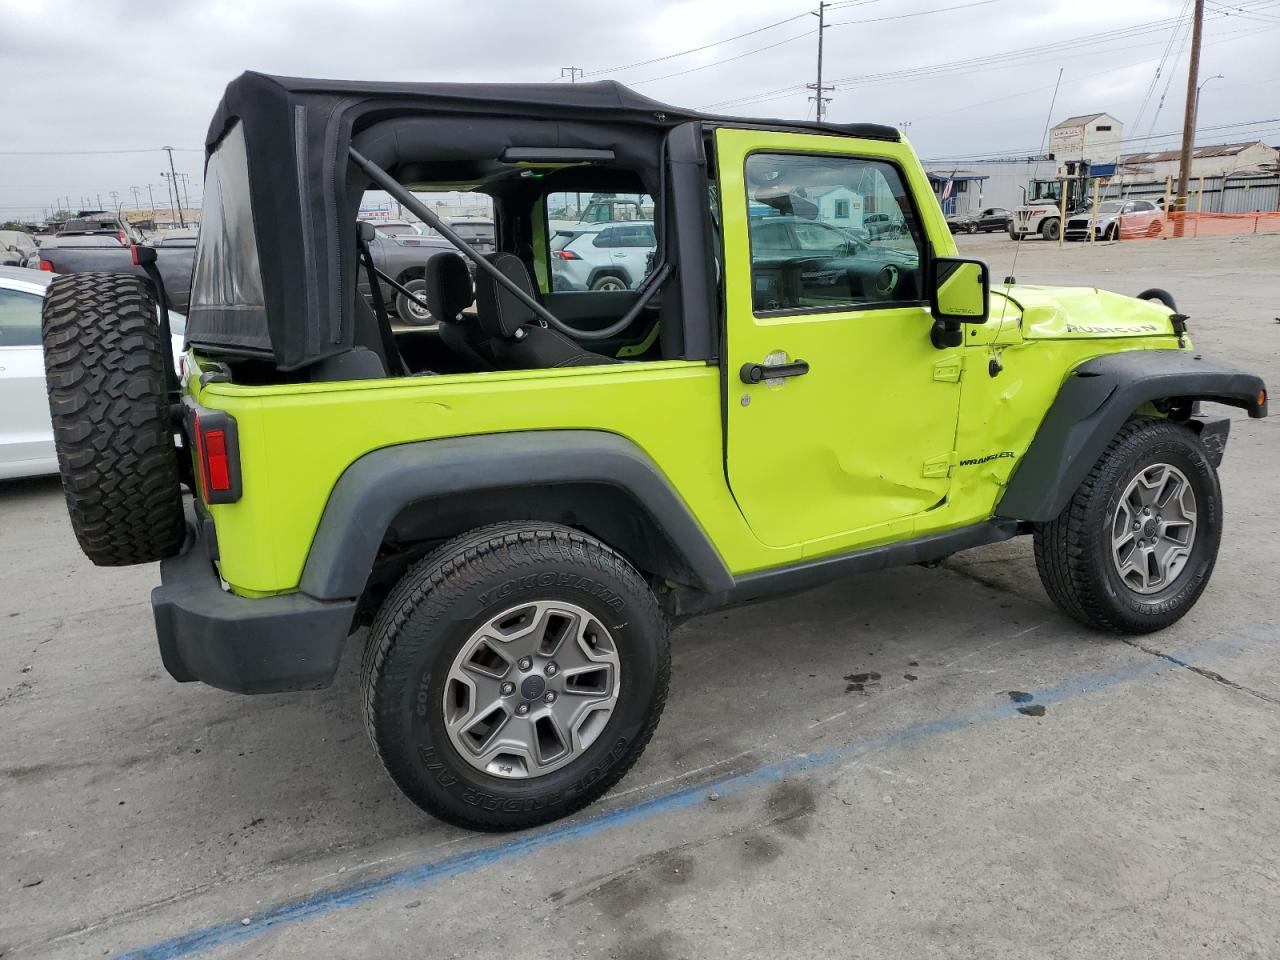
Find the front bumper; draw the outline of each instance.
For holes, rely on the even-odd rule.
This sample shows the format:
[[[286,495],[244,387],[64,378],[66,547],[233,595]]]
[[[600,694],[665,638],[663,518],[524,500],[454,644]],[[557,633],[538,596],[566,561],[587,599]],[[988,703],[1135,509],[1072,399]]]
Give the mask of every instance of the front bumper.
[[[203,525],[189,517],[189,537],[181,555],[161,562],[162,585],[152,591],[152,604],[162,660],[171,677],[181,682],[201,681],[212,686],[238,693],[269,693],[321,688],[331,684],[356,611],[357,600],[321,601],[299,592],[260,598],[241,597],[224,591],[200,531]]]

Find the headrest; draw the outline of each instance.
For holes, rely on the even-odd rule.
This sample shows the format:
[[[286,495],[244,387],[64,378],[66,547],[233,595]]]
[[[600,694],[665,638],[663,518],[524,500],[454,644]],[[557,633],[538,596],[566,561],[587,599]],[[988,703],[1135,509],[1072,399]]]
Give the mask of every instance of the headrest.
[[[439,322],[456,323],[461,312],[473,302],[474,294],[471,277],[464,258],[456,252],[443,251],[433,254],[427,261],[425,271],[425,299],[433,318]]]
[[[364,221],[357,221],[357,226],[358,230],[357,239],[361,242],[366,244],[372,242],[376,236],[376,229],[371,223]]]
[[[537,322],[537,315],[527,306],[502,287],[485,271],[478,269],[476,277],[476,302],[478,321],[483,334],[490,338],[513,339],[522,326]],[[487,255],[486,259],[523,290],[533,296],[534,290],[529,274],[522,261],[515,254],[501,252]]]

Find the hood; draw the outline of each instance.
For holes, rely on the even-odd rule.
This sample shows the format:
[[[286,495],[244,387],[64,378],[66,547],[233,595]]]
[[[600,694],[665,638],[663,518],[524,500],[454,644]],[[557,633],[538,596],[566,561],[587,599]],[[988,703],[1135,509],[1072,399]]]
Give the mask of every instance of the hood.
[[[1028,340],[1061,340],[1163,336],[1172,335],[1171,310],[1159,302],[1142,300],[1094,288],[1027,285],[992,286],[993,315],[998,307],[995,298],[1004,297],[1022,312],[1022,336]]]

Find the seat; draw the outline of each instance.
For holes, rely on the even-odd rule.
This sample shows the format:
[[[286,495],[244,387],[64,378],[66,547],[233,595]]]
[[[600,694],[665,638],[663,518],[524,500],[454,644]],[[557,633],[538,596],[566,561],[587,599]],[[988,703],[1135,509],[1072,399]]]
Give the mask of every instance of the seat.
[[[616,359],[586,350],[572,339],[544,325],[535,312],[500,285],[487,272],[479,271],[475,283],[477,316],[480,339],[474,342],[479,354],[490,358],[495,369],[541,369],[619,363]],[[501,252],[489,255],[486,259],[523,290],[533,297],[534,288],[524,263],[514,254]]]
[[[474,301],[475,295],[471,277],[465,261],[459,254],[451,251],[434,253],[426,262],[424,297],[433,318],[438,322],[440,338],[452,352],[474,370],[485,371],[495,369],[492,361],[479,350],[479,342],[482,337],[473,317],[463,317],[462,311]]]

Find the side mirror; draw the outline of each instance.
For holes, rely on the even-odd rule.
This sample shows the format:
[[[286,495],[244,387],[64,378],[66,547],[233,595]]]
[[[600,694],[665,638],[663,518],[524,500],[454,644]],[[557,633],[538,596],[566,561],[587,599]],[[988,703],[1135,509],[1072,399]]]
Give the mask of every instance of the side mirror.
[[[981,261],[947,257],[936,257],[930,263],[930,298],[931,312],[935,320],[954,323],[984,323],[988,317],[989,273],[987,265]]]

